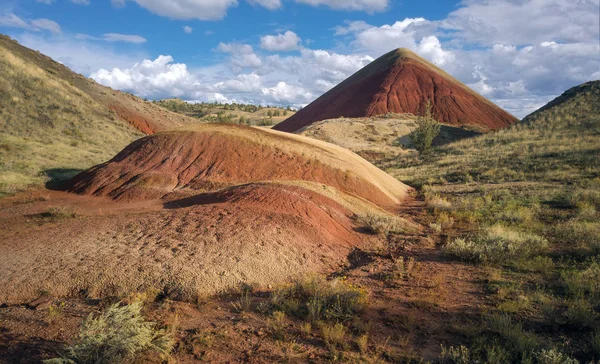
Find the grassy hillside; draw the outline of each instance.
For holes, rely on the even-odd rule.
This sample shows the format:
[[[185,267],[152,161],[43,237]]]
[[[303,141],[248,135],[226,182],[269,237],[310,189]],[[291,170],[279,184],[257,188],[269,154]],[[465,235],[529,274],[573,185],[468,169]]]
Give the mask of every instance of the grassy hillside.
[[[242,124],[260,126],[269,126],[274,125],[282,121],[296,113],[290,107],[286,108],[282,108],[256,105],[240,104],[234,103],[230,104],[210,103],[189,103],[179,99],[166,99],[164,100],[154,101],[153,103],[169,110],[202,120],[208,122],[221,122]]]
[[[43,69],[9,49],[0,42],[0,196],[18,191],[32,185],[40,185],[50,178],[65,178],[77,170],[86,168],[109,159],[129,143],[142,135],[139,131],[119,119],[103,105],[51,70]]]
[[[439,232],[446,242],[442,248],[449,259],[485,266],[487,274],[483,281],[493,306],[475,326],[466,329],[470,348],[446,353],[449,357],[456,356],[498,362],[547,362],[548,357],[562,352],[565,356],[573,355],[584,362],[600,358],[600,207],[600,82],[596,81],[571,89],[544,108],[505,130],[460,141],[437,148],[431,156],[422,159],[415,153],[400,156],[399,160],[381,166],[405,183],[420,187],[430,209],[430,228]],[[542,354],[539,349],[554,350]]]

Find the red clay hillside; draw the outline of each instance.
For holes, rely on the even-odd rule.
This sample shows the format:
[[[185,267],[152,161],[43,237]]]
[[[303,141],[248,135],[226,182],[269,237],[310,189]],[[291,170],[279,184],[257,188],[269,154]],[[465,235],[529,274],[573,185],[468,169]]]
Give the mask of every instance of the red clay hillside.
[[[427,100],[431,101],[434,115],[442,123],[454,126],[468,126],[480,131],[498,130],[515,123],[518,119],[475,92],[436,66],[409,50],[401,48],[384,55],[362,69],[274,128],[281,131],[295,132],[317,121],[342,117],[356,118],[361,117],[369,117],[389,113],[402,113],[421,114]]]

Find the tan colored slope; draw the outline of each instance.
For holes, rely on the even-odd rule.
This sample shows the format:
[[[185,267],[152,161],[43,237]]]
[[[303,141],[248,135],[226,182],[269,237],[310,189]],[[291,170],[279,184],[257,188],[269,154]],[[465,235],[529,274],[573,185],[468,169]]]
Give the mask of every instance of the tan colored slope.
[[[381,167],[382,163],[393,163],[401,156],[414,151],[409,135],[416,127],[415,116],[408,114],[390,114],[385,116],[366,118],[338,118],[316,122],[301,130],[298,134],[332,143],[353,151],[373,163]],[[434,145],[442,145],[460,139],[474,136],[478,133],[459,128],[443,125],[440,134],[434,140]]]
[[[314,122],[341,117],[355,118],[368,117],[390,113],[410,113],[416,115],[422,114],[427,101],[431,102],[433,114],[440,122],[453,126],[467,126],[482,131],[497,130],[508,126],[516,122],[516,118],[472,90],[439,68],[407,49],[397,49],[380,57],[320,97],[288,119],[277,125],[274,129],[290,132],[296,132]]]
[[[262,181],[301,181],[316,182],[333,187],[348,194],[358,196],[378,206],[394,209],[411,189],[350,151],[335,145],[301,136],[264,129],[225,124],[198,124],[149,136],[134,142],[111,160],[82,173],[71,181],[68,189],[74,192],[130,200],[163,198],[173,193],[191,194],[195,191],[208,191],[223,187]]]

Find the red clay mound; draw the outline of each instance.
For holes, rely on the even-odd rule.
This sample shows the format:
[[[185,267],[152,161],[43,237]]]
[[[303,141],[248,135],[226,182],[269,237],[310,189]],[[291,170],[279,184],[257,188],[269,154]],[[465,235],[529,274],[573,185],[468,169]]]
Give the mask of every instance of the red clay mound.
[[[83,172],[70,181],[68,190],[76,193],[110,197],[117,200],[137,200],[162,198],[174,192],[188,194],[197,191],[209,191],[224,187],[260,181],[304,181],[315,182],[330,186],[348,194],[360,197],[374,204],[391,209],[396,208],[410,188],[383,172],[352,152],[334,145],[305,137],[264,129],[222,124],[200,124],[189,127],[160,133],[140,139],[131,144],[110,161]]]
[[[406,49],[398,49],[384,55],[338,85],[288,119],[275,126],[274,129],[289,132],[295,132],[315,122],[340,117],[369,117],[389,113],[409,113],[417,115],[421,114],[427,100],[431,101],[434,115],[440,122],[455,126],[470,126],[484,131],[502,129],[519,120],[472,90],[439,68]]]
[[[26,204],[14,204],[0,201],[0,255],[11,258],[0,261],[0,303],[20,303],[33,300],[42,290],[55,297],[71,296],[83,292],[95,298],[152,290],[164,292],[177,299],[194,300],[206,294],[213,294],[237,287],[240,283],[257,284],[262,287],[280,283],[294,276],[331,271],[340,268],[353,247],[369,243],[371,239],[354,230],[350,211],[332,199],[302,187],[270,183],[255,183],[166,203],[163,207],[134,206],[87,196],[78,196],[53,192],[52,199]],[[31,224],[31,219],[45,219],[39,212],[65,202],[79,213],[77,218],[48,220],[41,224]],[[103,208],[88,208],[99,202]]]

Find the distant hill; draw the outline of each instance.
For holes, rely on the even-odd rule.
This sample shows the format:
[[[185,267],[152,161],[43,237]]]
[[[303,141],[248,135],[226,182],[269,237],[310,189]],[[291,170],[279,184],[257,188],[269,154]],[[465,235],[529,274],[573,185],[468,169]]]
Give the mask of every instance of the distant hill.
[[[435,116],[442,123],[453,126],[461,126],[480,131],[498,130],[515,123],[518,119],[475,92],[439,68],[407,49],[397,49],[386,54],[368,65],[301,110],[296,114],[275,127],[277,130],[295,132],[317,121],[342,117],[353,118],[368,117],[390,113],[410,113],[416,115],[421,114],[428,99],[432,104],[432,109]]]
[[[92,80],[73,72],[66,67],[39,53],[20,45],[6,36],[0,35],[0,195],[17,191],[29,185],[42,183],[48,178],[65,178],[73,174],[75,170],[84,169],[108,159],[132,141],[145,133],[149,134],[188,123],[196,120],[171,112],[131,95],[102,86]]]
[[[576,119],[590,122],[600,131],[600,125],[598,125],[600,117],[600,80],[588,82],[570,89],[538,110],[527,116],[523,119],[522,123],[545,123],[543,122],[564,123]]]
[[[180,99],[174,98],[155,101],[153,103],[169,110],[199,119],[206,122],[220,122],[259,126],[272,126],[282,121],[295,114],[295,111],[290,108],[284,108],[246,104],[230,103],[190,103]]]

